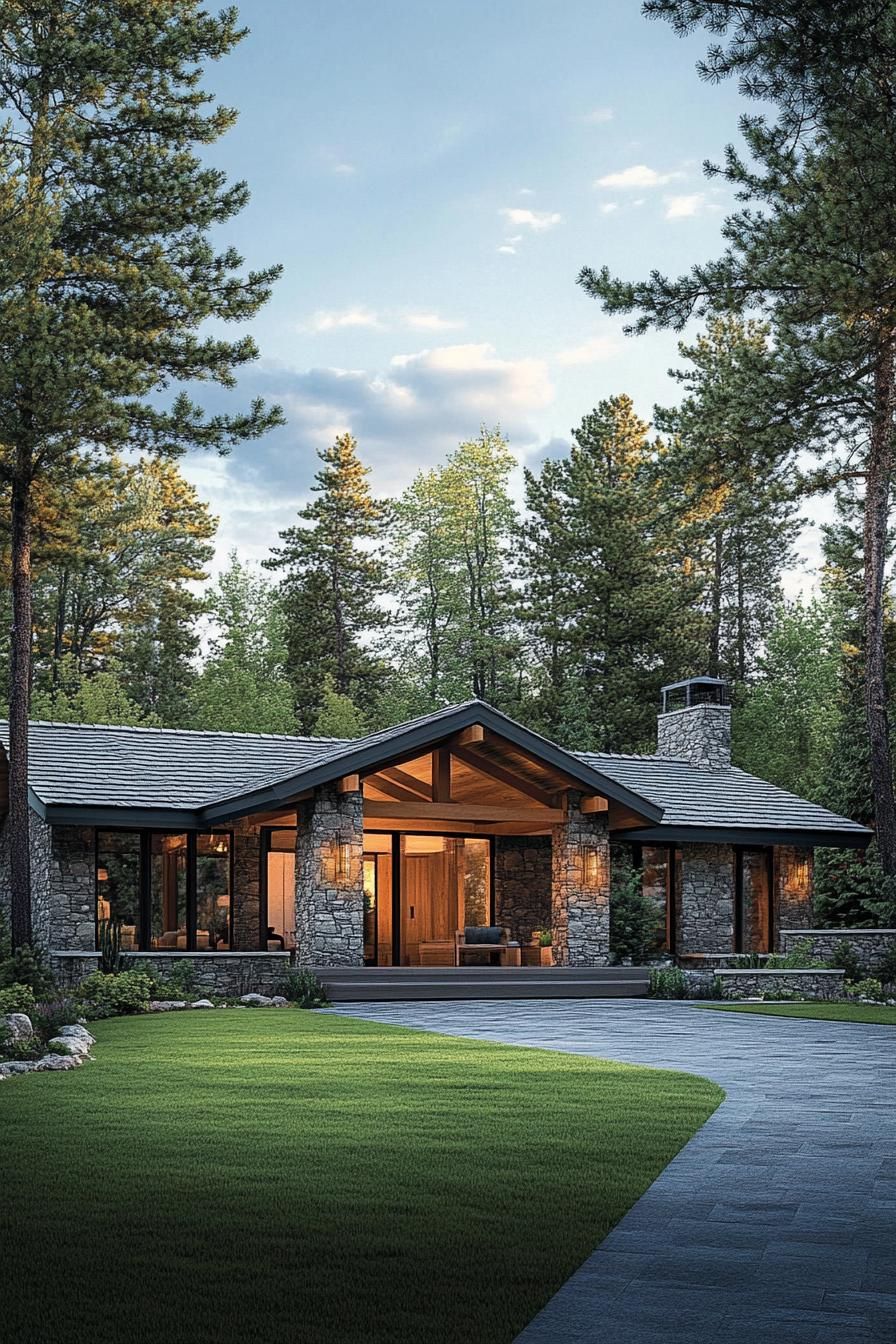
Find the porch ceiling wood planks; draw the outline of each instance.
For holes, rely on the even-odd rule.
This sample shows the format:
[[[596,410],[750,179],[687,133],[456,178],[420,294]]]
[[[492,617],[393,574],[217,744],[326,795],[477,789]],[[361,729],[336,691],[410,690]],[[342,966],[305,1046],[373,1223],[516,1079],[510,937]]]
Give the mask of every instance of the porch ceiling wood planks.
[[[500,764],[496,761],[464,746],[458,745],[453,748],[454,756],[477,772],[500,782],[514,790],[535,800],[543,807],[555,807],[554,797],[556,790],[550,791]]]
[[[370,790],[380,794],[385,798],[407,803],[427,801],[424,796],[403,786],[385,777],[384,771],[380,773],[367,776],[364,781],[364,793],[365,799],[370,796]]]
[[[468,802],[438,803],[416,802],[412,803],[384,802],[364,799],[364,818],[389,818],[453,822],[451,821],[500,821],[529,823],[541,827],[562,822],[566,816],[561,809],[510,807],[497,804],[485,804]]]
[[[377,772],[382,777],[402,787],[425,800],[432,801],[433,797],[433,785],[404,769],[386,766]]]

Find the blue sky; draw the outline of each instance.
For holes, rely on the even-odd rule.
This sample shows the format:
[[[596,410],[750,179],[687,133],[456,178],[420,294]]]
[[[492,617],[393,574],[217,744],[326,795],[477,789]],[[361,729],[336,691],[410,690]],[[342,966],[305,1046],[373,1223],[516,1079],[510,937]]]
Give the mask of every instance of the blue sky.
[[[602,265],[633,279],[655,267],[675,273],[718,252],[727,190],[704,179],[700,165],[736,136],[741,103],[734,85],[703,85],[693,69],[704,43],[676,38],[667,25],[642,19],[636,0],[455,0],[450,5],[429,0],[244,0],[240,15],[252,32],[234,54],[208,72],[204,85],[241,112],[237,127],[211,151],[214,162],[251,185],[252,203],[225,231],[253,266],[282,262],[285,274],[253,327],[262,360],[241,378],[239,397],[259,392],[283,403],[290,423],[260,443],[242,446],[227,460],[191,458],[185,470],[221,516],[220,555],[235,544],[244,556],[261,558],[300,505],[317,464],[314,452],[345,428],[354,431],[378,492],[393,492],[485,423],[500,422],[521,464],[563,447],[573,425],[603,397],[627,391],[647,419],[654,403],[676,398],[666,371],[676,358],[676,338],[668,333],[628,339],[575,284],[581,265]]]

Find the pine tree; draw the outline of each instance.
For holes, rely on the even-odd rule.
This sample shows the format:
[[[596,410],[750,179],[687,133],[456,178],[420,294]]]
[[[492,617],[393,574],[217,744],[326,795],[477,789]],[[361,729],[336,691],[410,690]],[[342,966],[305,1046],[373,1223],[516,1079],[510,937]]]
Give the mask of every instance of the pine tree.
[[[894,411],[896,407],[896,273],[892,245],[896,168],[896,39],[891,6],[844,0],[769,0],[761,5],[718,4],[711,0],[648,0],[647,13],[669,19],[681,34],[705,25],[714,38],[700,72],[715,80],[736,73],[745,92],[775,107],[776,117],[743,117],[741,127],[752,164],[729,146],[722,172],[741,200],[754,203],[728,217],[724,231],[729,246],[720,258],[674,281],[655,273],[644,283],[628,284],[586,267],[580,281],[611,312],[638,312],[632,330],[684,325],[692,316],[752,307],[762,309],[770,320],[780,361],[763,401],[770,424],[792,421],[806,444],[825,454],[823,481],[856,474],[864,479],[862,644],[865,661],[865,711],[877,838],[884,871],[896,876],[896,799],[892,773],[884,628],[885,551],[894,454]]]
[[[323,464],[312,488],[315,498],[298,512],[299,524],[280,533],[281,547],[274,548],[264,567],[285,573],[279,588],[286,627],[287,666],[301,730],[311,732],[323,705],[324,677],[330,674],[336,694],[350,697],[362,710],[374,700],[381,663],[368,644],[386,626],[387,616],[380,604],[385,582],[384,564],[374,544],[381,539],[385,523],[385,508],[371,496],[367,478],[370,470],[359,460],[356,440],[349,434],[342,434],[329,449],[317,453]]]
[[[540,671],[549,707],[544,716],[560,738],[581,749],[625,751],[651,749],[660,684],[691,671],[696,647],[693,607],[698,588],[675,556],[668,504],[662,492],[658,468],[662,447],[648,439],[648,426],[637,417],[629,397],[620,396],[601,402],[576,431],[568,460],[559,464],[546,463],[538,479],[531,479],[526,500],[533,515],[526,524],[521,551],[525,629],[549,658]],[[565,590],[549,576],[559,577],[565,573]]]
[[[671,372],[686,391],[677,408],[654,411],[657,428],[671,437],[662,467],[667,489],[681,494],[683,527],[689,527],[687,546],[704,584],[708,647],[704,672],[743,684],[751,674],[782,599],[780,580],[782,570],[794,561],[792,545],[799,529],[793,480],[797,442],[790,425],[767,425],[763,417],[760,398],[776,358],[769,346],[767,325],[728,316],[714,319],[693,344],[680,343],[679,351],[691,367]]]
[[[203,65],[226,55],[242,37],[233,8],[211,15],[195,0],[161,0],[151,5],[123,0],[41,0],[36,4],[0,3],[0,98],[5,119],[0,130],[0,309],[4,354],[0,369],[0,478],[10,487],[13,614],[10,690],[10,849],[12,938],[16,945],[30,940],[28,725],[32,631],[31,576],[32,513],[36,484],[43,478],[58,480],[86,455],[131,448],[168,455],[193,447],[220,449],[262,433],[280,417],[257,402],[245,413],[206,415],[185,395],[167,391],[177,384],[211,381],[230,386],[236,370],[257,355],[252,341],[198,333],[207,324],[248,320],[266,299],[277,270],[243,274],[241,259],[231,247],[216,253],[209,231],[227,223],[247,201],[245,184],[230,185],[198,156],[234,122],[233,110],[212,106],[198,85]]]
[[[191,703],[190,726],[198,729],[238,732],[294,733],[296,729],[291,690],[285,669],[286,655],[283,615],[270,583],[231,553],[227,569],[220,575],[207,600],[215,625],[209,652],[195,686]]]
[[[509,477],[517,462],[499,429],[482,428],[478,438],[461,443],[443,465],[418,476],[396,505],[396,581],[399,597],[398,660],[410,671],[425,709],[474,696],[506,709],[519,700],[520,653],[510,575],[512,542],[518,521],[509,490]]]
[[[67,654],[60,660],[55,684],[43,691],[37,690],[32,697],[32,713],[35,718],[52,721],[93,724],[112,724],[136,726],[158,726],[158,721],[153,715],[149,715],[129,697],[117,662],[109,661],[103,669],[90,675],[84,674],[73,654]]]
[[[366,728],[365,720],[351,698],[336,691],[332,676],[326,673],[324,681],[322,706],[314,725],[314,736],[341,739],[357,739],[364,735]]]

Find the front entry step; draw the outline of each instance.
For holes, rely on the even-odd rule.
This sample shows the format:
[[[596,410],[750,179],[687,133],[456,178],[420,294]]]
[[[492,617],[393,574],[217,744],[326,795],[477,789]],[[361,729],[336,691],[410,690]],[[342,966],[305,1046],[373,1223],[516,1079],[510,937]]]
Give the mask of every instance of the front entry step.
[[[642,967],[553,968],[507,968],[501,967],[443,968],[393,967],[370,968],[317,967],[315,971],[332,1002],[352,1002],[475,999],[640,997],[647,995],[649,971]]]

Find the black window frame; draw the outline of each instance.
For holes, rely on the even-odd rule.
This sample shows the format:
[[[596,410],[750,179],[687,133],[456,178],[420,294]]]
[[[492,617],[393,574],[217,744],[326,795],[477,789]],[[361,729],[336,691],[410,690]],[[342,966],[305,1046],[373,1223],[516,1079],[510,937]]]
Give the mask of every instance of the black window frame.
[[[197,876],[197,840],[200,835],[226,835],[228,839],[229,873],[229,902],[228,915],[229,945],[232,951],[234,928],[234,889],[235,867],[234,830],[227,827],[212,827],[207,829],[147,828],[120,826],[94,827],[93,897],[95,932],[95,948],[99,950],[98,881],[100,836],[112,833],[138,835],[140,843],[138,951],[143,954],[158,951],[175,955],[196,954]],[[151,839],[156,836],[185,835],[187,843],[186,888],[187,945],[185,952],[179,953],[178,949],[152,949],[151,944]]]

